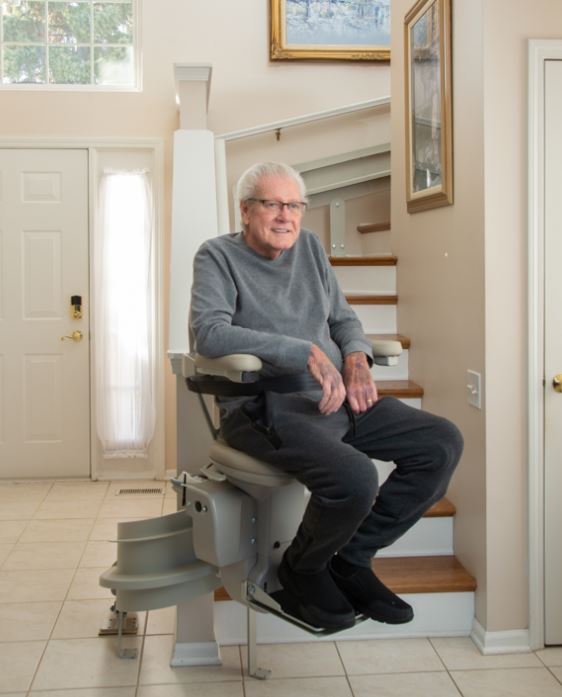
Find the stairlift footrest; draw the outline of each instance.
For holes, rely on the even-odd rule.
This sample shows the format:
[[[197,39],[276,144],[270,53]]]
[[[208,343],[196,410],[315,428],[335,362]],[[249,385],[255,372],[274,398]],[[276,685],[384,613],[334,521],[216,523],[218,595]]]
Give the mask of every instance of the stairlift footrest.
[[[307,623],[294,614],[289,613],[285,608],[291,604],[285,601],[289,599],[283,591],[278,591],[271,595],[267,594],[263,589],[256,585],[248,582],[246,590],[248,604],[255,609],[261,612],[268,612],[316,636],[327,636],[342,631],[341,629],[326,629],[315,627]],[[360,614],[356,619],[356,624],[363,621],[368,618]]]

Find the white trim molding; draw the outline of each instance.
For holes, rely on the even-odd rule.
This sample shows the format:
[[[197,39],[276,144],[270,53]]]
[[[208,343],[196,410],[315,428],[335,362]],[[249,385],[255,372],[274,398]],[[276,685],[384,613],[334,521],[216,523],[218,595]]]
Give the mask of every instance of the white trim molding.
[[[472,632],[470,637],[483,655],[491,655],[521,653],[527,653],[531,651],[530,640],[530,634],[528,630],[516,630],[489,632],[484,629],[476,619],[474,618]]]
[[[528,316],[528,403],[529,515],[529,642],[532,649],[543,648],[545,635],[544,616],[545,609],[544,582],[544,388],[544,176],[544,63],[548,60],[562,60],[562,39],[549,40],[529,40],[528,49]]]

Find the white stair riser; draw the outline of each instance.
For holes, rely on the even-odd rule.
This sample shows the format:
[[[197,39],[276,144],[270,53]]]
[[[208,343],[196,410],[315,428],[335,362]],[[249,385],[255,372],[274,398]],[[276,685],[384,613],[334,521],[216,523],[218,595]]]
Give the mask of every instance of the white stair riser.
[[[408,362],[409,357],[408,354],[408,350],[403,350],[401,355],[398,358],[398,364],[395,366],[386,366],[374,365],[372,370],[375,380],[407,380],[409,375]]]
[[[422,402],[421,398],[406,398],[399,400],[404,403],[409,405],[415,408],[421,409],[422,407]]]
[[[396,333],[396,305],[371,305],[353,304],[352,307],[362,324],[365,334],[373,333]]]
[[[398,540],[392,545],[380,551],[379,556],[437,556],[453,554],[453,517],[437,517],[435,518],[423,518]],[[395,467],[394,463],[374,460],[374,464],[377,470],[379,478],[379,487],[383,484]]]
[[[425,556],[453,556],[453,517],[435,517],[433,518],[422,518],[406,533],[392,545],[380,551],[376,557],[402,557]]]
[[[348,630],[329,636],[314,636],[270,614],[257,613],[257,636],[259,644],[276,643],[330,641],[341,641],[363,639],[451,636],[469,636],[472,629],[474,614],[474,592],[461,592],[459,593],[441,593],[407,594],[401,596],[414,607],[414,621],[403,625],[388,625],[369,620],[363,622]],[[246,608],[233,601],[221,601],[215,603],[215,630],[217,641],[220,645],[238,645],[247,643],[246,626]]]
[[[396,293],[396,268],[393,266],[382,266],[378,267],[366,266],[351,266],[347,267],[335,266],[334,270],[340,286],[346,293],[363,293],[367,292]]]

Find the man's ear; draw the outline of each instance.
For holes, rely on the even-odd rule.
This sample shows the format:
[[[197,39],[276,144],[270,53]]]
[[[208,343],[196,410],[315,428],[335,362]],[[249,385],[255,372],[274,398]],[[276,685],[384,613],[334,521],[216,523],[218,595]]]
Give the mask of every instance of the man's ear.
[[[250,204],[248,201],[242,200],[239,205],[240,205],[240,214],[241,220],[244,225],[247,225],[249,221],[249,210]]]

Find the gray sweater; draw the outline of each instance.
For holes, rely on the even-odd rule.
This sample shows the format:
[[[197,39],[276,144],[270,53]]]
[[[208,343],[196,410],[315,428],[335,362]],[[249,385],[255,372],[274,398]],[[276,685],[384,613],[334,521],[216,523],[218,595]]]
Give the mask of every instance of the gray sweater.
[[[372,361],[372,349],[363,332],[360,322],[343,295],[324,251],[316,235],[304,228],[294,245],[273,260],[260,255],[247,246],[240,232],[209,239],[199,249],[194,260],[194,278],[191,301],[191,328],[197,352],[210,358],[232,353],[255,354],[264,362],[264,376],[305,372],[312,342],[317,344],[341,371],[344,356],[362,350]]]

